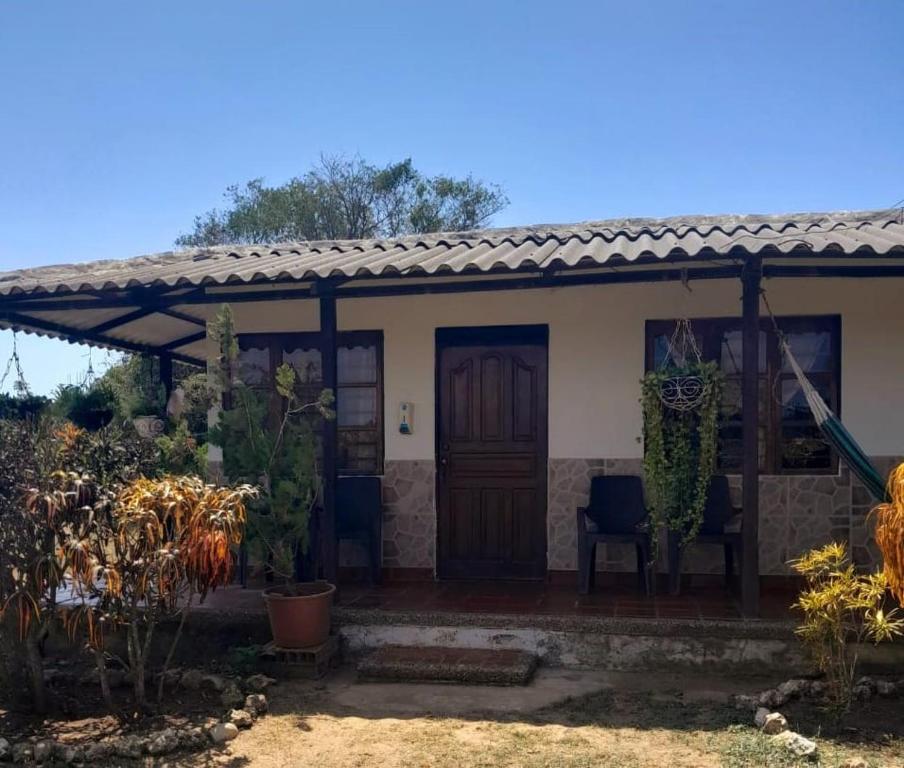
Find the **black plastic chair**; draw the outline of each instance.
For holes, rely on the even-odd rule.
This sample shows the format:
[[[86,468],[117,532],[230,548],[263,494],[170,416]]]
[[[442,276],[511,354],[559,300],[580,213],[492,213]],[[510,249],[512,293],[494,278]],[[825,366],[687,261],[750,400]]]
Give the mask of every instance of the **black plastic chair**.
[[[654,589],[651,556],[651,546],[647,511],[645,505],[641,477],[630,475],[592,477],[589,505],[577,509],[578,568],[579,574],[579,594],[588,594],[594,585],[595,579],[596,548],[598,544],[635,544],[639,584],[647,595],[653,594]]]
[[[382,573],[382,495],[381,479],[376,476],[347,476],[338,478],[336,502],[336,518],[337,538],[361,541],[368,554],[370,581],[374,584],[380,584]]]
[[[728,478],[723,475],[713,475],[711,481],[700,529],[692,543],[721,545],[724,549],[725,575],[726,584],[732,585],[734,573],[734,563],[737,562],[739,573],[741,568],[742,548],[742,510],[732,504]],[[680,545],[680,536],[676,533],[669,533],[669,556],[670,588],[674,593],[679,590],[682,552]]]

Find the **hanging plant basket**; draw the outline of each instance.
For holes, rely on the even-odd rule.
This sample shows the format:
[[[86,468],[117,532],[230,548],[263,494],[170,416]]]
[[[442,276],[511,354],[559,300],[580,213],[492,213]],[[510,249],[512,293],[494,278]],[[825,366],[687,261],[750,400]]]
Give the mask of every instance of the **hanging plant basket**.
[[[667,531],[678,535],[683,546],[695,538],[701,525],[718,446],[718,420],[725,376],[716,362],[703,362],[688,320],[679,320],[659,369],[648,373],[641,382],[644,431],[644,467],[652,525],[657,533],[653,538],[653,547],[657,547],[660,533]]]
[[[699,408],[702,404],[706,394],[706,384],[701,376],[688,374],[672,376],[663,379],[660,385],[659,397],[662,403],[666,408],[677,411],[691,411]]]

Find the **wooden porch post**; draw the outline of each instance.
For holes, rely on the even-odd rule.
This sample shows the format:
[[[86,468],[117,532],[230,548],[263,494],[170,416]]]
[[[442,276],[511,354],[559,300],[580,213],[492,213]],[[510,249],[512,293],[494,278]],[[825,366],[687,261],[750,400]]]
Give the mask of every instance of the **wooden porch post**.
[[[165,391],[165,396],[168,401],[173,389],[173,360],[171,355],[166,353],[159,354],[159,374],[160,380],[164,387]]]
[[[337,419],[323,421],[323,514],[320,530],[322,538],[323,568],[323,577],[332,584],[337,584],[338,568],[338,542],[336,536],[336,499],[338,436]],[[324,283],[319,285],[320,341],[323,387],[337,393],[337,321],[336,300],[332,285]]]
[[[760,332],[759,311],[762,272],[762,258],[758,255],[748,255],[742,274],[742,331],[743,337],[742,372],[743,454],[743,471],[742,504],[743,509],[741,590],[743,615],[749,619],[759,616],[759,573],[758,550],[759,492],[759,347]]]

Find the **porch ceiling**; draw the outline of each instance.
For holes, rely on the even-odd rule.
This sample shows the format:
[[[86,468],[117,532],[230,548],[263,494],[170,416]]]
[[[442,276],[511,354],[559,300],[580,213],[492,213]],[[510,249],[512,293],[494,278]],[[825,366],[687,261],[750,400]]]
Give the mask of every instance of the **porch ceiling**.
[[[643,279],[663,279],[661,268],[668,266],[672,270],[703,265],[699,277],[720,277],[712,262],[730,258],[736,271],[738,260],[755,253],[775,262],[776,277],[790,264],[811,267],[818,261],[850,264],[862,276],[904,269],[904,218],[896,211],[754,216],[683,217],[666,219],[635,219],[422,235],[382,240],[297,242],[270,246],[228,246],[163,253],[124,260],[40,267],[0,273],[0,326],[101,346],[150,353],[166,352],[197,363],[203,358],[203,321],[225,285],[229,291],[255,291],[257,302],[279,297],[305,298],[314,295],[311,283],[328,278],[339,281],[346,297],[365,290],[394,292],[399,284],[428,280],[432,291],[450,290],[450,284],[484,277],[482,289],[541,286],[551,278],[566,282],[585,279],[616,282]]]

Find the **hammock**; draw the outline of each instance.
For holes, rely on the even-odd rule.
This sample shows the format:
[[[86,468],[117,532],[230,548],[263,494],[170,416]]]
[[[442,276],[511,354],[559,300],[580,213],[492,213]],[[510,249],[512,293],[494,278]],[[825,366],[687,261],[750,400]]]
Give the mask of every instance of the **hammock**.
[[[887,500],[887,491],[885,482],[878,470],[874,467],[865,453],[838,418],[829,408],[811,383],[793,355],[787,342],[779,335],[781,347],[801,387],[817,425],[824,436],[851,470],[878,501],[882,502]]]

